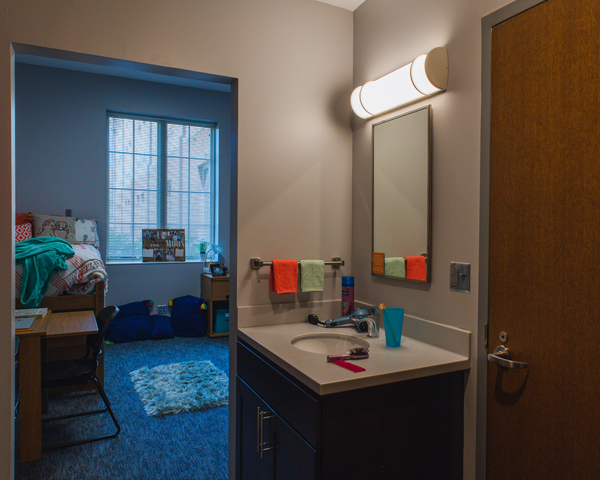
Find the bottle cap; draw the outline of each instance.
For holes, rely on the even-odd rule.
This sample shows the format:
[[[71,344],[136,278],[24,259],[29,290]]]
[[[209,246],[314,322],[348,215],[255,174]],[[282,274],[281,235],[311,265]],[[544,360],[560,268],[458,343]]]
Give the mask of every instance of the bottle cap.
[[[342,279],[342,286],[345,287],[353,287],[354,285],[354,277],[352,276],[343,276]]]

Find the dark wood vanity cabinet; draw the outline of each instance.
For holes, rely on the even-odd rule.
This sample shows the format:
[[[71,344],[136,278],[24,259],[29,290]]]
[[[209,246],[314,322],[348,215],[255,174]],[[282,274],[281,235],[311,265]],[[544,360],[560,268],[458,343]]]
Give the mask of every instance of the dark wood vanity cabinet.
[[[242,473],[238,478],[258,480],[273,479],[296,479],[301,480],[316,478],[316,451],[267,404],[250,388],[238,376],[237,383],[238,426],[238,452]]]
[[[371,479],[458,480],[463,478],[463,402],[464,372],[460,371],[378,386],[320,396],[246,344],[238,341],[237,356],[236,402],[237,420],[237,478],[241,480],[252,479],[296,479],[300,480],[317,479],[330,480],[354,478]]]

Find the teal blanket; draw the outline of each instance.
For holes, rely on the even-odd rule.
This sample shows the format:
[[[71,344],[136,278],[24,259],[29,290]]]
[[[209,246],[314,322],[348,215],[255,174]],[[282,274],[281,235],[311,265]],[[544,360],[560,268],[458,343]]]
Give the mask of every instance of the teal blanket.
[[[40,304],[52,277],[56,271],[68,269],[66,259],[74,256],[74,249],[67,241],[53,237],[36,237],[15,244],[15,257],[17,265],[22,264],[21,296],[20,300],[24,308],[35,308]]]

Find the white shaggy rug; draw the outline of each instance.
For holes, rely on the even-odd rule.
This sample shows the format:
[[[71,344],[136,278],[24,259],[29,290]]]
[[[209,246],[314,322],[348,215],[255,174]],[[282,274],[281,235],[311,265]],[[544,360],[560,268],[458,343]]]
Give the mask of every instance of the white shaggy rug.
[[[135,388],[139,395],[147,415],[156,416],[188,412],[201,411],[228,404],[229,392],[229,380],[227,375],[216,367],[209,361],[189,361],[187,362],[158,366],[153,368],[143,367],[130,373]]]

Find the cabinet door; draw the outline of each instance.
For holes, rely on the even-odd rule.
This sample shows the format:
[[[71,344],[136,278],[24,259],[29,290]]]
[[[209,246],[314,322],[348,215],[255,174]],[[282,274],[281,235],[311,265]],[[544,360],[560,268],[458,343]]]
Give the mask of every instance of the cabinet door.
[[[273,459],[272,450],[265,443],[270,444],[272,435],[270,431],[261,433],[261,428],[271,419],[261,420],[260,412],[271,412],[266,405],[244,382],[237,378],[236,399],[237,423],[236,427],[237,433],[237,479],[242,480],[268,480],[273,478]],[[263,443],[263,451],[261,456],[261,439]]]
[[[280,418],[276,416],[269,420],[269,427],[272,432],[273,444],[274,478],[281,480],[305,480],[317,478],[316,471],[317,463],[317,452],[307,443],[286,423]]]
[[[241,379],[237,378],[237,478],[241,480],[253,479],[262,480],[274,479],[287,480],[308,480],[316,478],[315,473],[317,462],[317,452],[307,443],[284,421],[250,388]]]

